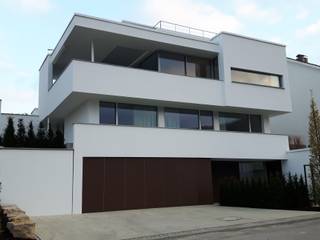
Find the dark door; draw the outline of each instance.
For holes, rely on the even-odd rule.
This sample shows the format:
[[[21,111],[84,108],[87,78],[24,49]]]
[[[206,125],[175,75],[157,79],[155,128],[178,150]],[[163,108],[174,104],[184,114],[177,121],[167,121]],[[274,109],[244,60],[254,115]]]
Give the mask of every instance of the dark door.
[[[105,168],[104,166],[105,162],[103,158],[90,158],[90,160],[83,160],[83,186],[82,203],[82,207],[85,212],[96,212],[103,211],[104,207],[104,188]]]
[[[179,206],[201,204],[208,204],[212,203],[212,188],[211,165],[210,160],[206,159],[150,158],[83,158],[83,205],[82,213],[128,209],[174,206]]]
[[[225,161],[212,161],[212,165],[213,187],[213,201],[215,202],[219,202],[220,198],[220,185],[224,179],[232,177],[239,179],[239,162]]]

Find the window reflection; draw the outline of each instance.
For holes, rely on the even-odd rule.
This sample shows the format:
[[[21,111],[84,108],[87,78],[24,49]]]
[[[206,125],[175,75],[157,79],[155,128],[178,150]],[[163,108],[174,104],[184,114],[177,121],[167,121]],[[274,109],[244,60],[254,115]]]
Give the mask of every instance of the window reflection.
[[[281,77],[277,75],[268,74],[251,72],[243,70],[233,69],[231,69],[231,78],[233,82],[238,82],[251,84],[267,86],[280,88],[281,87]]]
[[[199,120],[198,111],[196,110],[178,109],[166,108],[165,111],[165,127],[170,128],[179,128],[194,129],[198,129],[199,127]]]

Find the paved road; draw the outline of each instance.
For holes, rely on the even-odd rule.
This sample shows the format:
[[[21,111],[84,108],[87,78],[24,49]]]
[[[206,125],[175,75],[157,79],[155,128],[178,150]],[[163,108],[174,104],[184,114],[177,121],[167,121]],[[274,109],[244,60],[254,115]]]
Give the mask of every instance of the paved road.
[[[270,226],[254,228],[236,231],[220,232],[216,232],[198,235],[179,238],[171,238],[169,239],[182,240],[221,240],[225,239],[232,240],[320,240],[320,219],[316,220],[299,222],[287,224],[274,225]]]

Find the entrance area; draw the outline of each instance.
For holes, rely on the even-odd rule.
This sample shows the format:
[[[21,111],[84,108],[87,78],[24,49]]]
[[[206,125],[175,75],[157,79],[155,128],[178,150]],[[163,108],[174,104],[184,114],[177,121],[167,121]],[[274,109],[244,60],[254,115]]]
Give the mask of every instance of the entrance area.
[[[272,161],[229,161],[231,160],[226,161],[222,161],[214,160],[212,163],[212,173],[213,195],[213,202],[219,202],[220,198],[220,186],[224,179],[229,178],[243,179],[257,178],[268,179],[273,176],[282,174],[281,162],[280,160]]]
[[[82,213],[118,210],[178,206],[210,204],[213,202],[212,183],[211,160],[207,159],[158,158],[95,158],[83,158],[83,180],[82,209]]]

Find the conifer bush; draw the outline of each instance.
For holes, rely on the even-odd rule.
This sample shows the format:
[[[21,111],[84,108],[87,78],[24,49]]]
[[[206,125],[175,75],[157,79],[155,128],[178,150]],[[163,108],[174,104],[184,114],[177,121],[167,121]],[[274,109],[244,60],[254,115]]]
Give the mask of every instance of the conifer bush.
[[[246,179],[229,178],[224,180],[220,186],[220,204],[226,206],[234,206],[258,208],[279,209],[288,209],[301,210],[310,208],[310,204],[308,188],[304,181],[302,176],[298,177],[299,176],[289,174],[287,177],[283,176],[274,176],[267,180],[267,179],[258,178]]]
[[[4,131],[3,137],[0,134],[0,146],[9,147],[13,147],[17,148],[21,147],[36,148],[65,148],[64,141],[64,137],[63,133],[59,128],[54,132],[51,126],[46,130],[41,122],[38,128],[37,134],[35,134],[33,125],[32,120],[29,124],[27,130],[24,124],[23,119],[19,119],[17,125],[17,130],[15,130],[14,125],[13,119],[9,117],[7,125]]]
[[[16,147],[25,147],[26,145],[26,132],[24,124],[23,119],[19,119],[18,122],[17,127],[18,127],[16,135]]]
[[[14,147],[16,146],[16,142],[15,131],[13,120],[10,116],[8,119],[8,121],[7,126],[4,131],[3,138],[3,146],[8,147]]]

